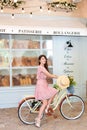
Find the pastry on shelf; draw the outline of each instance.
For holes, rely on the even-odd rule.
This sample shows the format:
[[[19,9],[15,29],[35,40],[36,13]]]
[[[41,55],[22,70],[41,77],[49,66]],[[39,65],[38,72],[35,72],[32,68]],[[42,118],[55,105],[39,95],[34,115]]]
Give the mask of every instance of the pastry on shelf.
[[[29,41],[27,40],[15,40],[14,39],[12,48],[17,49],[28,49]]]
[[[14,57],[12,62],[12,66],[23,66],[22,62],[22,58],[20,57]]]
[[[40,47],[40,42],[36,41],[34,41],[30,40],[29,43],[28,48],[31,49],[39,49]]]
[[[36,76],[36,74],[31,74],[31,81],[34,86],[36,83],[36,79],[37,81]]]
[[[13,83],[12,81],[13,85],[13,86],[17,86],[21,84],[20,83],[19,79],[18,79],[15,77],[13,77],[12,79]]]
[[[2,81],[2,86],[10,86],[10,77],[7,75],[3,76],[2,75],[1,83]]]

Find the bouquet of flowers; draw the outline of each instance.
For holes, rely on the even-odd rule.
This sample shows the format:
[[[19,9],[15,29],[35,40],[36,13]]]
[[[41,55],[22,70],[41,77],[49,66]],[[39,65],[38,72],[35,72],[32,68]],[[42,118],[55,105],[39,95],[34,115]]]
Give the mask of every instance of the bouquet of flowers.
[[[74,86],[76,86],[76,82],[73,76],[68,76],[69,80],[70,80],[70,84],[68,88],[67,87],[68,92],[73,94],[75,90],[74,91]]]
[[[70,81],[70,85],[68,86],[76,86],[76,82],[73,76],[68,76],[68,77]]]
[[[73,76],[68,76],[70,83],[68,89],[67,87],[68,92],[73,94],[74,92],[74,86],[76,86],[76,82]],[[56,84],[55,84],[52,86],[56,89],[61,90],[61,88]]]

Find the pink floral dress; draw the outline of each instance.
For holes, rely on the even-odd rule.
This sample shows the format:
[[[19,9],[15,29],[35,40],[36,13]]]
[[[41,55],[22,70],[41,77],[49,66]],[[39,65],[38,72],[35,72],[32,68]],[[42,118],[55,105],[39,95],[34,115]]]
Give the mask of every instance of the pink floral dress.
[[[55,95],[58,91],[54,88],[49,86],[47,81],[46,78],[47,77],[44,72],[48,71],[43,67],[41,66],[38,67],[37,76],[37,82],[35,90],[35,99],[37,100],[41,100],[48,99]]]

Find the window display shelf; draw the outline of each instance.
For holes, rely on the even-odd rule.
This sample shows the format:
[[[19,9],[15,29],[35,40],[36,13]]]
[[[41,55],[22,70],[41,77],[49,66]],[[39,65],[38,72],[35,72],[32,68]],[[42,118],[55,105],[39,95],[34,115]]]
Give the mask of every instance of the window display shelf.
[[[41,53],[42,54],[46,55],[48,59],[48,63],[50,71],[52,72],[53,70],[53,56],[52,51],[53,47],[52,38],[51,36],[26,35],[17,35],[13,34],[11,35],[3,34],[5,35],[0,35],[0,80],[1,82],[0,87],[28,87],[36,84],[36,77],[38,62],[38,57]],[[50,80],[49,78],[48,81],[51,85],[52,81],[51,78]]]
[[[8,67],[0,66],[0,70],[10,69],[10,67]]]

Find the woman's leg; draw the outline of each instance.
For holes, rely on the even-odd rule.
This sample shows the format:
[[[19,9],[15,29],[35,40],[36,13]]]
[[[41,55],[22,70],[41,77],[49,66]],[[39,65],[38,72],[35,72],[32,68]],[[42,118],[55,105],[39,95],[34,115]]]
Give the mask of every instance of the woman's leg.
[[[39,111],[38,118],[41,118],[44,111],[48,103],[48,101],[46,100],[41,101],[43,102],[43,103]]]
[[[47,105],[48,107],[50,105],[53,100],[55,96],[55,95],[49,99]]]
[[[48,100],[46,109],[45,110],[46,113],[48,113],[48,110],[50,105],[54,98],[56,94]]]
[[[40,108],[38,116],[35,120],[35,125],[38,127],[40,127],[40,123],[42,115],[47,105],[47,100],[43,100],[42,102],[43,102],[42,106]]]

